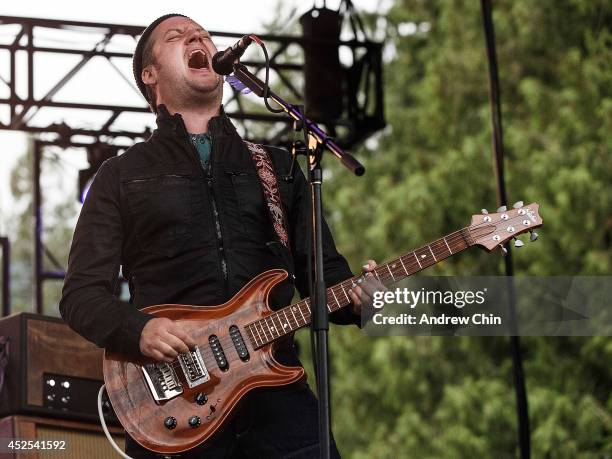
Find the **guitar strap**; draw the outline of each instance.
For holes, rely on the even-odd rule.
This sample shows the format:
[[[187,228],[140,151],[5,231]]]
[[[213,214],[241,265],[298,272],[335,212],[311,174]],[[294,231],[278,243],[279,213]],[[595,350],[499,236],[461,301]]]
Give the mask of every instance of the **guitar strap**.
[[[244,141],[250,152],[262,186],[264,198],[266,202],[269,216],[279,242],[291,253],[289,242],[289,234],[286,214],[282,202],[277,180],[277,176],[270,156],[266,149],[261,145]]]

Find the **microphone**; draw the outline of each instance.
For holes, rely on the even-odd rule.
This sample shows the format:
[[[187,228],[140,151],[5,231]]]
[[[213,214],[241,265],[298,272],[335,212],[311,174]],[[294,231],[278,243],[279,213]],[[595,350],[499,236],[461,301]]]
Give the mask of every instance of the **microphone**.
[[[245,35],[234,45],[228,48],[224,51],[220,51],[215,54],[212,59],[212,67],[215,72],[221,75],[230,75],[233,71],[233,63],[242,56],[247,48],[253,41],[250,35]]]

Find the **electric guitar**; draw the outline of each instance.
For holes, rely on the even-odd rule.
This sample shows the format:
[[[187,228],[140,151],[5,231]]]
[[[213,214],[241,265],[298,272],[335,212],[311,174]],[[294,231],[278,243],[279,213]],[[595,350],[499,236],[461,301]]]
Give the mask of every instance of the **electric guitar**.
[[[225,304],[208,307],[172,304],[155,305],[142,309],[147,313],[183,322],[198,344],[196,348],[179,356],[173,363],[157,362],[144,358],[138,361],[130,360],[124,355],[105,351],[103,369],[106,389],[116,415],[128,434],[144,447],[162,454],[178,453],[195,447],[208,440],[229,418],[242,398],[254,388],[287,385],[306,377],[303,367],[290,367],[279,364],[273,354],[280,339],[309,324],[311,319],[311,300],[305,299],[276,311],[269,309],[267,302],[270,291],[288,276],[284,270],[274,269],[262,273],[253,279]],[[505,251],[504,243],[529,230],[533,242],[537,237],[534,229],[542,225],[537,202],[526,205],[519,201],[510,211],[503,207],[495,213],[474,214],[469,226],[379,266],[371,273],[387,286],[477,244],[490,252],[498,247]],[[355,276],[327,289],[327,306],[330,313],[350,304],[348,289],[364,280],[362,276]],[[523,242],[516,238],[515,246],[521,247]]]

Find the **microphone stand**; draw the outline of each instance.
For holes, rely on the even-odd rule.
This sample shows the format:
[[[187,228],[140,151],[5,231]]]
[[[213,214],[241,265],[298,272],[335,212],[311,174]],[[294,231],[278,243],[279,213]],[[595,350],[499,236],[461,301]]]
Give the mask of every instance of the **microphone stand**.
[[[358,176],[363,175],[365,168],[352,156],[340,148],[329,135],[302,114],[298,106],[288,103],[269,89],[267,96],[279,105],[285,113],[295,121],[301,123],[307,140],[307,154],[309,169],[308,180],[311,192],[311,218],[310,225],[312,229],[311,252],[314,256],[314,273],[311,286],[312,310],[312,328],[315,334],[316,371],[318,399],[320,458],[330,459],[331,438],[330,433],[330,398],[328,356],[328,335],[329,323],[324,273],[322,239],[322,200],[321,195],[322,175],[321,159],[325,147],[332,153],[352,172]],[[265,97],[265,84],[242,64],[236,61],[233,66],[234,76],[259,97]]]

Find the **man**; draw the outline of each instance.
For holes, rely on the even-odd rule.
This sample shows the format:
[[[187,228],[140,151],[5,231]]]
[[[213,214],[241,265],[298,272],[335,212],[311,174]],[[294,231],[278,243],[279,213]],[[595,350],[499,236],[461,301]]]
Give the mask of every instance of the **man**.
[[[74,234],[60,308],[63,319],[80,334],[104,348],[134,356],[143,355],[159,361],[171,361],[196,344],[179,322],[152,316],[137,310],[145,306],[168,303],[214,305],[227,301],[254,276],[270,268],[284,268],[295,275],[295,286],[303,297],[308,295],[306,218],[308,213],[308,191],[303,173],[297,170],[291,180],[283,180],[290,172],[290,158],[285,151],[269,148],[288,222],[290,251],[277,241],[265,205],[265,200],[251,154],[221,107],[223,79],[211,69],[211,58],[217,50],[208,32],[186,16],[172,14],[157,19],[143,32],[134,55],[135,81],[157,115],[158,128],[147,141],[136,144],[121,156],[109,160],[101,166],[85,201]],[[302,458],[319,457],[316,400],[305,383],[289,387],[253,391],[225,430],[206,445],[180,457],[287,457]],[[325,278],[330,286],[353,275],[343,257],[337,252],[327,224],[324,229]],[[370,296],[357,286],[350,294],[354,305],[332,314],[332,321],[344,324],[359,323],[359,308]],[[273,292],[270,305],[275,308],[289,304],[295,287],[287,281]],[[129,305],[115,297],[119,267],[130,286]],[[157,457],[127,437],[126,452],[133,457]],[[292,345],[277,357],[286,363],[298,363]],[[371,260],[364,269],[371,271],[376,264]],[[339,457],[334,444],[333,455]]]

